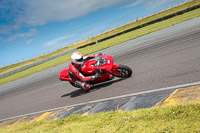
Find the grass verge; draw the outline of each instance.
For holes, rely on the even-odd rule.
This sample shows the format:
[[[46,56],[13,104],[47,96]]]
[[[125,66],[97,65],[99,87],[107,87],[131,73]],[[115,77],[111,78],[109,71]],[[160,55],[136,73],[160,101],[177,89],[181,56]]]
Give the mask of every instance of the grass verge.
[[[97,132],[104,133],[111,133],[116,132],[120,133],[129,132],[139,133],[144,132],[175,132],[180,133],[187,132],[185,133],[192,132],[200,132],[200,102],[195,104],[190,104],[174,106],[154,108],[148,109],[144,109],[133,111],[115,111],[102,113],[86,116],[77,115],[73,115],[65,119],[58,120],[54,121],[43,121],[28,123],[22,123],[5,127],[0,127],[0,132],[13,133],[13,132],[28,133],[28,132],[35,133],[44,132],[53,133],[57,132],[62,133],[86,133],[84,132],[91,133]]]
[[[165,16],[185,9],[193,6],[196,5],[200,4],[200,1],[198,0],[193,0],[186,3],[180,5],[155,14],[141,19],[130,23],[120,27],[114,29],[101,34],[91,38],[89,38],[85,40],[78,42],[74,44],[58,50],[48,54],[29,60],[15,64],[11,65],[1,68],[0,69],[0,74],[2,74],[16,69],[24,66],[38,61],[49,57],[63,52],[80,46],[90,43],[95,41],[106,37],[123,31],[139,25],[149,22],[149,21],[154,20],[163,16]]]
[[[190,19],[195,18],[200,16],[200,9],[197,9],[190,12],[188,12],[182,15],[177,16],[173,18],[157,23],[153,24],[137,30],[122,35],[97,44],[80,49],[79,48],[79,52],[83,53],[84,55],[92,53],[109,47],[119,44],[146,34],[151,33],[158,30],[174,25],[185,21]],[[70,60],[70,54],[67,55],[63,56],[62,56],[53,60],[49,61],[39,65],[32,67],[28,69],[14,74],[1,79],[0,81],[0,85],[16,80],[35,73],[38,72],[39,72],[52,67],[66,62]]]

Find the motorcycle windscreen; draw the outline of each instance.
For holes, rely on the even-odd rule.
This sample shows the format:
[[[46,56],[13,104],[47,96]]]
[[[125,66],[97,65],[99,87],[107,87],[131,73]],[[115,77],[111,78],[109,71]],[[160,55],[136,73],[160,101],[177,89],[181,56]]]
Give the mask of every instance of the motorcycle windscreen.
[[[108,71],[111,71],[113,66],[113,57],[109,55],[105,55],[104,57],[100,57],[99,61],[98,59],[95,65],[96,70],[97,69],[100,69]]]
[[[112,69],[113,64],[113,60],[112,56],[106,55],[102,56],[104,57],[96,57],[87,62],[82,66],[81,71],[84,75],[93,75],[95,73],[95,69],[99,69],[109,71],[113,70]]]

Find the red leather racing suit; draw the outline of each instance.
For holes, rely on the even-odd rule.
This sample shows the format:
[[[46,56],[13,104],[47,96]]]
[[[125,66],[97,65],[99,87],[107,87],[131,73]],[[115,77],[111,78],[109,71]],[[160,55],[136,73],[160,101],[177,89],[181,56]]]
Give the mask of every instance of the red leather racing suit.
[[[76,86],[77,87],[81,88],[85,91],[89,90],[90,89],[90,85],[87,83],[86,82],[93,80],[93,76],[84,76],[80,71],[83,64],[81,65],[77,65],[71,62],[69,66],[69,72],[70,82]],[[85,56],[82,58],[86,61],[90,59],[95,58],[95,55],[88,55],[90,56]]]

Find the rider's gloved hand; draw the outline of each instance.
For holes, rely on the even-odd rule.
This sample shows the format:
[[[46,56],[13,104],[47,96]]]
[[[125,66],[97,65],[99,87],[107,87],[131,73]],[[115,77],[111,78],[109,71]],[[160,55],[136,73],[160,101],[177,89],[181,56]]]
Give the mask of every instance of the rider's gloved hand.
[[[94,80],[99,78],[101,74],[98,72],[96,72],[95,75],[92,76],[93,81]]]

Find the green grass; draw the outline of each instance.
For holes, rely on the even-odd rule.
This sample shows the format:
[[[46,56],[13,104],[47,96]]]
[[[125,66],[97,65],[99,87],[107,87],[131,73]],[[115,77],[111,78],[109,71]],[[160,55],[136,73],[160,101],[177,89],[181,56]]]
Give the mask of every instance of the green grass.
[[[200,0],[194,0],[186,3],[166,10],[144,18],[130,23],[120,27],[114,29],[101,34],[91,38],[89,38],[80,42],[74,44],[58,50],[48,54],[46,54],[42,56],[29,60],[15,64],[0,68],[0,74],[2,74],[12,70],[14,70],[21,67],[38,61],[49,57],[63,52],[80,46],[84,45],[88,43],[90,43],[108,36],[118,33],[136,26],[143,24],[152,20],[154,20],[163,16],[165,16],[176,12],[187,8],[196,5],[200,4]]]
[[[147,109],[143,109],[134,111],[115,111],[102,113],[86,116],[77,115],[73,115],[65,119],[58,120],[54,121],[44,121],[28,123],[21,123],[16,125],[4,127],[0,127],[0,132],[5,133],[30,133],[28,132],[35,133],[42,133],[46,132],[51,133],[106,133],[115,133],[113,132],[122,133],[126,133],[130,132],[139,133],[144,132],[149,133],[153,132],[160,133],[166,132],[166,133],[170,132],[177,133],[185,133],[200,132],[200,103],[190,104],[182,105],[167,107],[163,107]]]
[[[84,55],[92,53],[96,51],[98,51],[127,41],[152,32],[168,27],[179,23],[190,19],[195,18],[200,16],[200,9],[197,9],[192,11],[164,21],[150,25],[140,29],[124,34],[108,40],[97,44],[80,49],[78,51],[84,54]],[[49,61],[39,65],[32,67],[28,69],[14,74],[1,79],[0,81],[0,85],[13,81],[18,79],[44,70],[63,63],[70,61],[70,54],[67,55],[63,56],[62,56],[53,60]]]
[[[136,26],[147,23],[147,22],[160,18],[164,16],[166,16],[170,14],[175,13],[177,12],[193,6],[196,5],[200,4],[200,0],[193,0],[175,7],[171,8],[155,14],[150,16],[145,17],[136,21],[134,21],[128,24],[122,26],[115,29],[111,30],[99,35],[92,38],[91,39],[93,43],[95,41],[111,35],[113,35],[120,32],[124,31]]]

